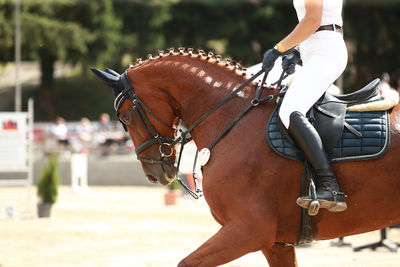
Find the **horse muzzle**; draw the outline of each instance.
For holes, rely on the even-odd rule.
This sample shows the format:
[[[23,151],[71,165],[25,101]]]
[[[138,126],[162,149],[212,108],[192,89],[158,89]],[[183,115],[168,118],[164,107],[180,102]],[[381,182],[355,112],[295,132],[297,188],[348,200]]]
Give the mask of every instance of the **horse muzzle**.
[[[155,184],[159,183],[159,179],[155,177],[152,175],[146,175],[146,179],[151,183]]]
[[[166,173],[163,178],[158,178],[152,175],[146,175],[147,180],[151,183],[154,184],[168,185],[169,184],[174,180],[174,177],[170,178]]]

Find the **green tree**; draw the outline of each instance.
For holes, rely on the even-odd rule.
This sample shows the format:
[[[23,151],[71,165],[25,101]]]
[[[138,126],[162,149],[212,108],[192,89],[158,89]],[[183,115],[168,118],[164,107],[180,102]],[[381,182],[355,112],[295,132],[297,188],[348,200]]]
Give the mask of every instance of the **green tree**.
[[[181,1],[179,0],[162,0],[128,1],[114,1],[114,7],[116,12],[122,19],[122,35],[121,44],[119,48],[120,53],[124,67],[116,66],[121,72],[128,63],[132,62],[135,57],[141,57],[145,56],[149,53],[164,49],[169,47],[170,43],[167,42],[165,32],[165,25],[173,18],[172,7]]]
[[[400,55],[398,50],[400,41],[400,33],[397,27],[400,23],[400,17],[397,15],[400,11],[400,2],[395,4],[390,1],[382,1],[377,3],[367,2],[362,4],[350,2],[346,7],[344,12],[345,26],[345,37],[350,53],[349,62],[346,74],[346,87],[351,86],[351,88],[346,88],[352,91],[360,88],[375,78],[380,77],[383,72],[389,72],[393,78],[400,73]]]
[[[118,40],[119,36],[118,32],[120,24],[114,15],[111,0],[88,1],[80,0],[57,1],[55,0],[32,0],[23,2],[22,9],[22,23],[21,21],[23,55],[31,59],[39,59],[42,74],[41,87],[45,89],[53,85],[54,75],[54,63],[58,60],[74,63],[80,62],[85,70],[88,64],[104,64],[112,61]]]
[[[103,66],[117,64],[114,62],[120,62],[120,58],[117,54],[117,47],[120,41],[120,30],[121,22],[114,13],[112,0],[99,0],[95,1],[77,0],[30,0],[21,2],[21,26],[22,60],[39,60],[41,73],[41,83],[37,95],[40,100],[36,106],[36,111],[44,111],[51,117],[58,113],[57,105],[52,97],[54,85],[54,65],[56,61],[74,64],[79,63],[82,68],[82,74],[86,74],[90,65]],[[0,62],[12,61],[14,57],[15,21],[15,0],[0,0],[0,39]]]
[[[212,50],[225,56],[230,56],[246,65],[257,63],[261,60],[263,52],[290,31],[296,25],[297,20],[294,9],[286,3],[278,3],[274,4],[264,1],[202,1],[192,2],[182,1],[181,3],[174,5],[171,10],[173,18],[163,25],[163,32],[168,43]]]
[[[53,204],[56,202],[58,194],[58,188],[60,181],[60,175],[58,169],[58,158],[56,154],[52,154],[49,159],[48,164],[44,166],[42,174],[40,178],[37,182],[37,193],[40,198],[42,203],[46,203]]]
[[[10,19],[13,15],[14,10],[12,5],[7,2],[9,1],[4,0],[0,0],[0,26],[1,24],[0,31],[0,62],[5,62],[12,61],[14,53],[13,51],[14,45],[14,30],[15,26],[13,23],[9,23]]]
[[[203,0],[193,1],[178,0],[170,1],[154,1],[114,1],[115,9],[123,21],[123,44],[121,48],[121,53],[125,53],[128,58],[144,56],[151,52],[155,53],[157,50],[181,46],[199,48],[213,51],[226,56],[231,56],[247,65],[255,63],[259,61],[264,50],[290,31],[296,22],[296,14],[288,4],[273,4],[263,1],[208,1]]]

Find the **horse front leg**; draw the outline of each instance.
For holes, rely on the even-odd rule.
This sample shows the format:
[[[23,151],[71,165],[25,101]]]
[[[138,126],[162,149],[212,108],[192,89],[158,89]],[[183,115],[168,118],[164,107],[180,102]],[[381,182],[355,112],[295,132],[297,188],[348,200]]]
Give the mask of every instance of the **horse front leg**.
[[[289,247],[281,247],[273,246],[272,248],[264,249],[262,249],[263,254],[264,254],[268,261],[270,267],[297,267],[297,261],[295,252],[295,248],[291,246]]]
[[[254,228],[254,225],[250,225],[246,224],[241,221],[235,222],[231,221],[222,227],[218,232],[202,245],[179,263],[177,267],[186,267],[191,266],[202,267],[218,266],[227,263],[240,257],[248,253],[260,250],[264,247],[273,246],[276,228],[277,227],[269,225],[270,234],[266,235],[263,232],[263,235],[257,234]]]

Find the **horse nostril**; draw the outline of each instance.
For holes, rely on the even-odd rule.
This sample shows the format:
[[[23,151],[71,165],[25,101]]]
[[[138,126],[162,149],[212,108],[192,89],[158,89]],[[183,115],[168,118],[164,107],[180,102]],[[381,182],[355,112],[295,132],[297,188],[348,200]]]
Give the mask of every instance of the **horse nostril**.
[[[155,177],[151,175],[147,175],[147,178],[150,183],[158,183],[158,179]]]

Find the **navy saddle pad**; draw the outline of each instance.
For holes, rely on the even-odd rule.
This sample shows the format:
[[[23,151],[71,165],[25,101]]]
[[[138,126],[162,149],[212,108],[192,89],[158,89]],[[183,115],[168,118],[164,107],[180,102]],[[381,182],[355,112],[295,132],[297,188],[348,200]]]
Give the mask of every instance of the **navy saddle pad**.
[[[347,112],[345,116],[345,121],[362,134],[362,137],[358,137],[349,131],[345,127],[341,138],[333,149],[328,154],[329,158],[332,162],[365,160],[378,158],[384,155],[388,149],[390,141],[390,128],[388,111],[377,111],[375,112]],[[268,143],[275,152],[284,157],[299,161],[304,161],[304,156],[302,152],[293,145],[282,135],[278,122],[278,108],[275,108],[267,126],[266,132]]]

